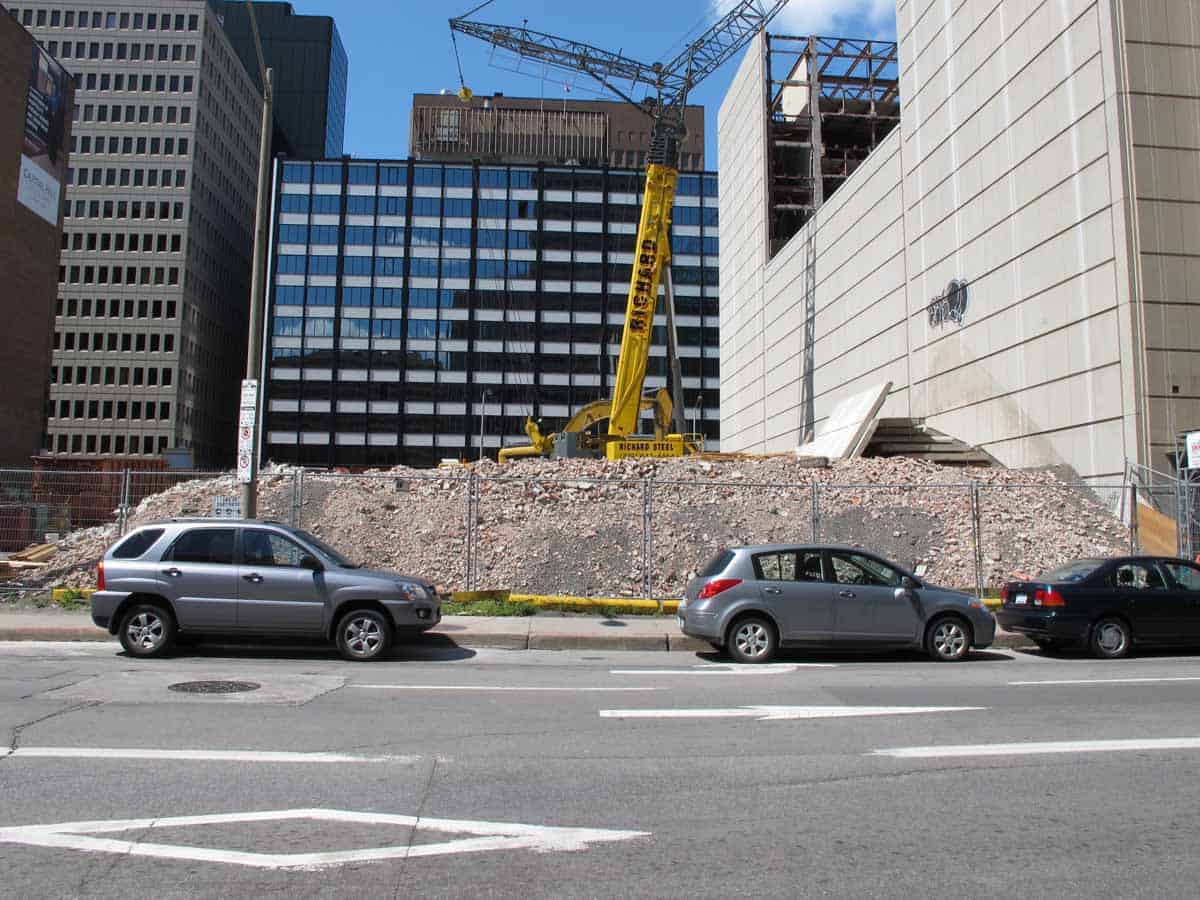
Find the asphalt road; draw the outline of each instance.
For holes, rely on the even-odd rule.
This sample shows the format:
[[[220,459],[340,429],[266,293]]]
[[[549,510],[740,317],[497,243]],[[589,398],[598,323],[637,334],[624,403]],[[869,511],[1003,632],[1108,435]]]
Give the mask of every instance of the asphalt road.
[[[1194,898],[1199,881],[1200,655],[1159,655],[1111,663],[1019,652],[978,653],[964,665],[939,665],[914,656],[796,657],[774,667],[735,668],[705,655],[417,649],[389,662],[352,666],[323,651],[202,648],[195,655],[150,663],[126,659],[110,645],[0,644],[0,897],[798,897],[1049,896]],[[253,682],[260,688],[240,695],[196,695],[170,690],[170,685],[205,680]]]

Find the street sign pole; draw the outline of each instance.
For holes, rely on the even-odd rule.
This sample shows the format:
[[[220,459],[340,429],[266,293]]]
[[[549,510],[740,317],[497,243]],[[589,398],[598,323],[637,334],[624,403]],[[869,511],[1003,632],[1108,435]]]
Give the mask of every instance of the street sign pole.
[[[245,379],[242,385],[238,427],[238,480],[241,486],[241,510],[244,518],[251,519],[257,517],[257,434],[261,394],[259,381],[263,340],[263,314],[265,305],[269,206],[271,197],[270,180],[270,153],[273,117],[273,71],[266,67],[253,4],[248,0],[247,6],[262,78],[263,98],[255,230],[254,238],[249,329]]]

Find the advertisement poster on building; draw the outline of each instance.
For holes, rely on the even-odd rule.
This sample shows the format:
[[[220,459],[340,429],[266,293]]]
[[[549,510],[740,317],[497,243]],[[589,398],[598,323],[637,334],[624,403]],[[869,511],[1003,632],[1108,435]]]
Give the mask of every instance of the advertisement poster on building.
[[[36,44],[32,49],[23,145],[18,186],[18,201],[52,225],[57,227],[62,188],[65,178],[66,160],[63,145],[66,123],[69,76],[65,69]]]

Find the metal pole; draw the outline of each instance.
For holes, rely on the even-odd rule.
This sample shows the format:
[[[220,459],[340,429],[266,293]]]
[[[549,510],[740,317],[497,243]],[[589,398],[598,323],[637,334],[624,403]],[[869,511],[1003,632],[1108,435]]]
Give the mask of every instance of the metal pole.
[[[651,519],[651,490],[650,481],[647,477],[643,482],[643,596],[647,598],[651,597],[651,577],[650,556],[652,552]]]
[[[974,547],[974,563],[976,588],[977,596],[982,600],[984,591],[982,568],[981,525],[979,495],[979,487],[977,483],[972,483],[970,491],[970,498],[972,525],[972,535]]]
[[[675,320],[673,280],[669,258],[663,270],[663,281],[665,293],[664,309],[666,322],[668,360],[670,376],[672,401],[674,406],[673,415],[673,427],[682,434],[686,425],[684,414],[684,400],[678,340]]]
[[[814,543],[820,541],[820,503],[819,499],[820,485],[819,481],[812,484],[812,504],[811,521],[812,539]]]
[[[480,413],[480,438],[478,459],[482,462],[484,455],[484,442],[486,415],[486,405],[490,392],[485,389],[482,394],[482,399]]]
[[[257,384],[254,401],[254,415],[249,445],[251,449],[248,480],[241,485],[241,511],[244,518],[251,519],[257,517],[257,485],[258,463],[257,455],[258,431],[261,426],[262,386],[258,381],[261,365],[263,336],[262,322],[265,303],[266,277],[266,257],[269,237],[267,233],[269,220],[271,144],[273,116],[273,71],[266,67],[253,4],[247,0],[247,8],[255,43],[263,85],[263,100],[254,241],[248,341],[245,378]]]
[[[1130,514],[1129,518],[1130,526],[1130,555],[1137,555],[1139,539],[1138,534],[1138,487],[1136,483],[1130,483]]]

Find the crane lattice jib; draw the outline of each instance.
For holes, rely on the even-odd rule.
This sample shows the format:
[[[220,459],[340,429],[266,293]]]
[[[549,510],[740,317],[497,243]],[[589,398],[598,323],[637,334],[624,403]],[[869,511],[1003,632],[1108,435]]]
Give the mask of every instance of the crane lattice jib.
[[[452,30],[477,38],[498,48],[509,51],[523,58],[533,60],[572,73],[583,72],[596,78],[610,87],[613,80],[649,87],[657,92],[677,93],[685,88],[683,80],[677,75],[664,72],[660,67],[635,60],[582,43],[524,28],[451,19],[450,26]]]
[[[648,169],[644,201],[633,261],[633,272],[627,306],[620,353],[613,391],[608,433],[612,438],[636,433],[641,405],[641,396],[648,364],[658,292],[663,268],[670,263],[670,229],[677,177],[677,171],[667,166],[651,165]]]

